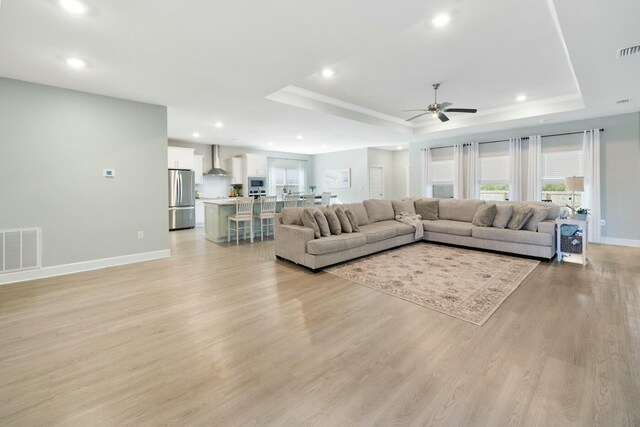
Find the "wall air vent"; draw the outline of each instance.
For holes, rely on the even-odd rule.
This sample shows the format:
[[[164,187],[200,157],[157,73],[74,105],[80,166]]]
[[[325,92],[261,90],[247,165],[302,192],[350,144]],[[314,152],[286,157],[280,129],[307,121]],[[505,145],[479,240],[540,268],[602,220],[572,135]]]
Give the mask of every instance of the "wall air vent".
[[[41,228],[12,229],[0,230],[0,273],[6,273],[37,268],[41,268]]]
[[[620,99],[615,102],[615,104],[622,104],[629,103],[630,101],[630,99]]]
[[[616,52],[616,58],[619,59],[640,53],[640,45],[634,45],[636,46],[632,46],[624,48],[618,49]]]

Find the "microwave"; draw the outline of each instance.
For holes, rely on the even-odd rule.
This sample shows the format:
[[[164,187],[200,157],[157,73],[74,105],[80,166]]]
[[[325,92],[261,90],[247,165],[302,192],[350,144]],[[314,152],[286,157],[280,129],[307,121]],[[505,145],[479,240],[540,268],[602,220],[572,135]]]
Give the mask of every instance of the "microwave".
[[[266,186],[266,178],[264,177],[248,177],[248,187],[251,191],[251,189],[265,188]]]

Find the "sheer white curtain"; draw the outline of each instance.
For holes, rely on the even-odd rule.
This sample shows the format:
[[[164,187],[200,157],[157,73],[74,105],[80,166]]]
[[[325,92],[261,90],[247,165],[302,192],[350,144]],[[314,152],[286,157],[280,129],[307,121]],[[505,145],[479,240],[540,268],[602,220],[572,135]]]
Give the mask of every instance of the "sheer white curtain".
[[[464,146],[461,144],[457,144],[453,146],[454,154],[454,183],[453,198],[464,198],[464,171],[465,167],[464,158]]]
[[[521,182],[521,175],[522,171],[521,164],[521,138],[517,137],[518,138],[510,138],[509,143],[509,200],[521,200],[520,194]]]
[[[527,200],[534,201],[540,201],[542,196],[541,173],[542,149],[541,136],[539,135],[529,136],[528,155],[528,169],[527,192]]]
[[[478,178],[479,170],[479,145],[477,142],[473,142],[467,145],[466,170],[466,182],[465,197],[471,199],[479,199],[480,197],[479,176]]]
[[[600,225],[601,214],[600,208],[600,129],[584,130],[583,140],[584,162],[584,191],[582,199],[582,207],[589,208],[591,213],[589,225],[588,236],[590,242],[600,242],[601,238]]]
[[[433,197],[432,176],[431,163],[432,165],[432,154],[430,148],[426,148],[423,152],[423,161],[422,176],[423,188],[422,192],[425,197]]]

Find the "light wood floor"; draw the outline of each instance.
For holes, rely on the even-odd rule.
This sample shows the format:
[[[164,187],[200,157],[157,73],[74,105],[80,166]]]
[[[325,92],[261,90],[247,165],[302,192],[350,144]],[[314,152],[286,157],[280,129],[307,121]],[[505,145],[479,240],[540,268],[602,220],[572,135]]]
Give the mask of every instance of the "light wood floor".
[[[406,425],[471,426],[640,426],[640,249],[592,245],[589,267],[543,262],[481,328],[325,273],[313,274],[302,268],[273,260],[273,242],[222,246],[204,240],[201,230],[171,233],[173,258],[0,287],[0,426],[62,425],[66,426],[249,425],[297,426]]]

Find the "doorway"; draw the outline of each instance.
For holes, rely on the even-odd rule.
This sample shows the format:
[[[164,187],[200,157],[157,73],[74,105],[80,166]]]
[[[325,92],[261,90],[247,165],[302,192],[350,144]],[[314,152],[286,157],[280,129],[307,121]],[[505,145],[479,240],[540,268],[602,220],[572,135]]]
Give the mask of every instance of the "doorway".
[[[375,165],[371,165],[369,172],[369,197],[372,199],[384,199],[384,170],[383,166]]]

